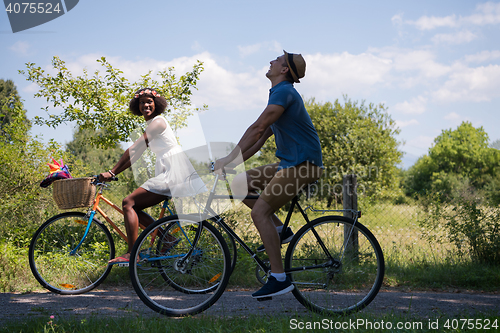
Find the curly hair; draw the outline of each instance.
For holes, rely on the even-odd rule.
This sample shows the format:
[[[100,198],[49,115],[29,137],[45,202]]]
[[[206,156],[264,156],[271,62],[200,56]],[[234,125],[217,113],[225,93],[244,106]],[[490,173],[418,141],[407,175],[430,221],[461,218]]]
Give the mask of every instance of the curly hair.
[[[133,98],[129,101],[129,108],[132,114],[139,116],[143,116],[139,109],[139,100],[140,96],[145,96],[153,98],[155,106],[155,114],[159,115],[165,112],[168,105],[167,101],[164,97],[159,95],[154,89],[148,88],[142,88],[135,93]]]

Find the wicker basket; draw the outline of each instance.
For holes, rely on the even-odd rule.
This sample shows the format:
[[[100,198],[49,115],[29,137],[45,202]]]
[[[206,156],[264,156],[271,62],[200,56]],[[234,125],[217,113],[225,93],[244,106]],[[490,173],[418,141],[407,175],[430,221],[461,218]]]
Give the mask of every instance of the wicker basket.
[[[70,209],[88,207],[92,205],[95,196],[96,188],[92,183],[94,178],[89,177],[87,178],[77,178],[58,180],[53,183],[53,197],[59,209]]]

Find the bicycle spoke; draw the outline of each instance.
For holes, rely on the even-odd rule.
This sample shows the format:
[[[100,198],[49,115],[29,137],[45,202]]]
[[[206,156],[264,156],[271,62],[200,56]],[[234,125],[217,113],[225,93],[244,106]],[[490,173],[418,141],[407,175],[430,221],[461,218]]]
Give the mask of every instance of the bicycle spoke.
[[[294,294],[299,301],[307,307],[314,311],[325,314],[334,313],[345,313],[360,310],[371,302],[377,293],[381,285],[384,273],[384,262],[382,252],[375,238],[365,227],[358,223],[356,227],[352,228],[351,219],[340,217],[323,217],[311,222],[317,234],[322,240],[332,257],[328,257],[317,244],[318,240],[312,231],[310,226],[305,226],[297,232],[297,238],[291,242],[287,251],[285,266],[286,271],[296,270],[289,274],[295,286]],[[347,243],[351,235],[357,235],[355,244]]]
[[[42,225],[36,233],[30,245],[29,254],[30,267],[34,275],[43,286],[51,291],[62,294],[76,294],[85,292],[94,288],[105,279],[111,269],[106,262],[114,256],[114,244],[108,229],[94,221],[85,240],[74,255],[69,254],[81,240],[88,225],[79,222],[85,220],[85,213],[71,212],[58,215],[50,219]]]
[[[147,257],[129,267],[134,288],[142,300],[155,311],[165,314],[178,316],[194,314],[204,310],[219,298],[223,291],[229,277],[229,252],[226,244],[219,232],[212,226],[194,222],[186,218],[179,218],[175,216],[162,219],[147,228],[139,237],[132,252],[132,256],[149,251]],[[195,238],[199,231],[201,236],[196,243]]]

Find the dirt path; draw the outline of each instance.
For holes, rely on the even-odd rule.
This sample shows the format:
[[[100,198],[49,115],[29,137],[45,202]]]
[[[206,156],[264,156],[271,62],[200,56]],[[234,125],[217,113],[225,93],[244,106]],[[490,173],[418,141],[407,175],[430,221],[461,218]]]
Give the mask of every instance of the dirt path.
[[[139,315],[144,316],[161,316],[146,307],[131,288],[111,289],[99,289],[82,295],[70,296],[63,296],[47,292],[32,293],[26,294],[4,293],[0,294],[0,324],[4,321],[20,320],[26,316],[39,316],[48,317],[52,315],[61,317],[76,316],[87,317],[91,315],[122,317]],[[409,313],[418,317],[432,317],[440,314],[449,317],[455,317],[466,314],[470,317],[478,312],[498,313],[500,318],[500,295],[483,293],[450,293],[416,292],[381,291],[374,300],[364,311],[377,314],[384,313]],[[242,316],[251,314],[280,315],[286,314],[292,318],[308,312],[294,297],[291,293],[274,298],[272,301],[260,302],[253,300],[250,295],[253,291],[236,290],[225,292],[215,305],[203,313],[204,315]]]

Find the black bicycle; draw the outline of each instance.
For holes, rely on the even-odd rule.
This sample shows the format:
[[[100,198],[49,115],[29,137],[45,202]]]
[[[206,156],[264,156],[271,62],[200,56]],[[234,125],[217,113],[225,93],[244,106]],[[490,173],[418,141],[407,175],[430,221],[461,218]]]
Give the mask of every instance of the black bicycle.
[[[260,259],[211,207],[213,200],[229,198],[215,193],[216,186],[221,176],[217,175],[206,204],[200,214],[170,216],[160,219],[145,229],[136,242],[131,253],[131,258],[141,258],[136,262],[130,263],[130,276],[134,289],[145,304],[155,311],[168,316],[185,316],[200,313],[215,303],[225,290],[231,273],[231,255],[225,239],[214,225],[218,226],[234,239],[256,261],[263,281],[271,271],[267,261]],[[378,242],[371,232],[357,220],[362,213],[354,210],[334,210],[352,214],[353,218],[329,215],[309,220],[307,210],[318,212],[311,207],[301,208],[297,195],[292,201],[283,228],[288,226],[295,208],[301,213],[305,223],[296,233],[288,246],[285,257],[285,271],[294,285],[293,296],[307,308],[322,315],[345,314],[363,309],[375,298],[382,284],[385,269],[383,253]],[[160,235],[166,233],[174,236],[179,240],[175,246],[163,252]],[[246,199],[257,199],[254,195]],[[332,212],[323,209],[323,213]]]

